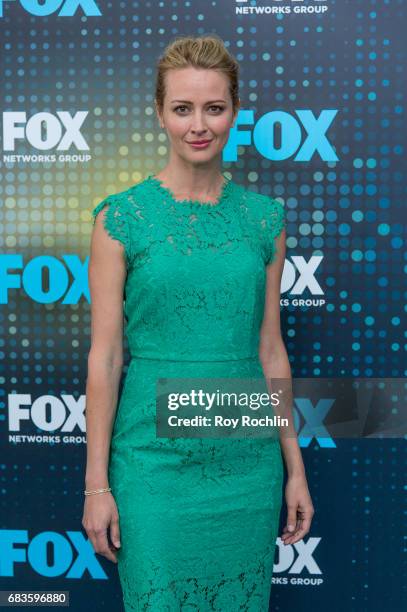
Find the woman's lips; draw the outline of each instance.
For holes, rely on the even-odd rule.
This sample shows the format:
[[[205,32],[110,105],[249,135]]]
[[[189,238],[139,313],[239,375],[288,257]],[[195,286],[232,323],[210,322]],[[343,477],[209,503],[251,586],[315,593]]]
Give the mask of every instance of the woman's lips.
[[[204,140],[206,141],[192,142],[188,142],[191,146],[195,148],[200,149],[207,147],[210,144],[211,140]]]

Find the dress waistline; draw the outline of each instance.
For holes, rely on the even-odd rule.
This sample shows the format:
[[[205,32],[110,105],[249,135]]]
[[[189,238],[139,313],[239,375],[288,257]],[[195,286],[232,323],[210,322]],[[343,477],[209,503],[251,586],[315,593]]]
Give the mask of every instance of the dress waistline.
[[[256,361],[260,360],[258,356],[249,356],[238,358],[216,359],[187,359],[183,357],[176,358],[172,357],[171,358],[159,357],[151,357],[133,353],[131,356],[131,360],[144,360],[157,361],[170,362],[203,363],[220,363],[225,362],[248,361]]]

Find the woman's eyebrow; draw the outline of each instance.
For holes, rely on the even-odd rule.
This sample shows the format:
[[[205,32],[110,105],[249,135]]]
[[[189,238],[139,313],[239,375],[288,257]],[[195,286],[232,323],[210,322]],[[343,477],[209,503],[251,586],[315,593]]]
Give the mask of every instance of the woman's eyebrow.
[[[185,103],[192,104],[192,102],[188,100],[181,100],[176,99],[171,101],[172,102],[180,102]],[[226,103],[226,101],[222,99],[218,99],[216,100],[212,100],[207,102],[207,103],[222,102]]]

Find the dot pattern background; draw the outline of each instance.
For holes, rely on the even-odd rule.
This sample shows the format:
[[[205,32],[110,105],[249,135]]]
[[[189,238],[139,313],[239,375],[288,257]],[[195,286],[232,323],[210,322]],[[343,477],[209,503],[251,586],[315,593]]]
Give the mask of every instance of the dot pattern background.
[[[92,226],[91,209],[106,195],[123,190],[166,165],[169,149],[165,133],[160,129],[153,110],[155,63],[168,42],[177,35],[217,32],[241,64],[240,94],[243,108],[253,110],[256,121],[270,110],[283,110],[295,118],[297,109],[311,109],[316,117],[324,109],[339,109],[327,135],[340,161],[325,163],[316,153],[310,162],[272,161],[263,158],[254,147],[239,147],[238,161],[223,164],[234,181],[284,201],[287,213],[287,257],[323,255],[316,277],[324,292],[325,305],[295,306],[290,290],[282,295],[282,329],[294,377],[402,377],[406,376],[405,281],[406,263],[405,174],[405,3],[400,0],[328,0],[325,15],[236,15],[234,0],[188,1],[98,2],[102,17],[86,17],[80,8],[73,17],[34,17],[17,2],[4,3],[0,26],[2,45],[0,84],[3,112],[48,113],[89,111],[81,131],[90,151],[71,149],[65,153],[92,155],[89,162],[4,161],[4,146],[0,182],[0,242],[2,254],[18,255],[17,268],[24,268],[34,258],[46,256],[63,262],[70,287],[74,278],[63,257],[69,254],[86,263]],[[335,449],[321,449],[315,444],[303,451],[316,514],[311,535],[322,539],[314,553],[323,577],[322,586],[274,585],[272,597],[272,611],[318,609],[345,610],[402,610],[406,602],[403,580],[402,518],[406,499],[400,474],[405,463],[405,440],[340,441]],[[0,354],[2,358],[0,410],[0,427],[7,454],[0,468],[2,488],[1,529],[80,530],[84,445],[9,444],[8,438],[8,395],[15,393],[80,397],[85,393],[87,357],[90,339],[90,309],[86,290],[71,303],[63,303],[63,296],[48,303],[36,302],[23,287],[6,291],[7,301],[0,309]],[[116,569],[102,563],[111,578],[99,592],[99,583],[85,575],[70,595],[77,611],[84,608],[83,593],[92,593],[96,608],[120,604]],[[18,140],[15,155],[59,154],[57,150],[38,151],[26,140]],[[28,587],[52,584],[24,569]],[[16,588],[15,580],[0,578],[0,588]],[[386,583],[379,588],[386,558]],[[316,298],[307,291],[301,297]]]

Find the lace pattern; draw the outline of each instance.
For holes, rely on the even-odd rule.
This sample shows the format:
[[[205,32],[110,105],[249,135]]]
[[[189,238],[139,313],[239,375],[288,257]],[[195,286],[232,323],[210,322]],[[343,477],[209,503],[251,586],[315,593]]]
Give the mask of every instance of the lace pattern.
[[[204,612],[268,612],[269,608],[268,594],[269,590],[265,588],[265,584],[271,580],[270,568],[273,562],[270,551],[267,559],[260,558],[252,568],[245,567],[242,571],[233,576],[226,575],[212,579],[207,576],[201,578],[194,576],[180,580],[175,579],[164,581],[160,576],[160,570],[157,566],[155,578],[150,580],[150,588],[142,593],[135,592],[131,578],[131,563],[121,562],[119,569],[126,612],[130,611],[145,612],[185,612],[189,611]]]
[[[131,227],[129,223],[129,204],[126,198],[119,193],[108,196],[97,205],[92,211],[93,221],[93,225],[95,224],[97,215],[106,207],[106,210],[103,219],[103,225],[110,237],[120,242],[124,248],[124,253],[127,269],[131,266],[132,260],[131,235]]]
[[[161,612],[268,612],[274,551],[281,503],[282,468],[280,447],[267,439],[219,440],[157,438],[155,428],[156,378],[259,377],[261,372],[258,356],[259,331],[263,317],[266,264],[275,258],[275,240],[284,226],[284,206],[270,197],[247,190],[232,181],[226,182],[217,203],[212,204],[189,200],[175,200],[172,193],[151,176],[126,191],[106,197],[93,211],[94,219],[104,209],[104,226],[111,237],[123,244],[128,272],[125,285],[126,334],[132,356],[121,395],[112,438],[109,466],[109,480],[118,507],[122,547],[118,551],[119,571],[126,611]]]
[[[266,211],[261,223],[262,223],[262,227],[266,232],[266,250],[265,263],[266,265],[270,264],[275,260],[277,253],[276,243],[275,240],[285,228],[286,224],[286,218],[284,205],[275,199],[269,199],[266,205]]]
[[[191,206],[195,208],[198,207],[210,207],[214,208],[218,206],[220,207],[225,200],[229,197],[233,183],[226,177],[225,173],[222,173],[225,180],[222,186],[218,199],[214,202],[206,202],[195,199],[187,198],[179,200],[175,198],[173,191],[168,187],[164,185],[162,180],[151,174],[147,178],[148,181],[158,189],[164,198],[172,200],[170,201],[177,206]]]
[[[247,190],[230,180],[225,183],[217,204],[204,204],[191,200],[174,200],[172,193],[151,176],[125,191],[105,198],[93,211],[94,218],[106,206],[104,225],[110,236],[124,244],[128,272],[125,287],[125,318],[128,323],[126,329],[131,355],[152,358],[193,360],[230,359],[256,357],[257,353],[265,288],[265,267],[274,260],[276,254],[275,239],[284,228],[284,206],[267,196]]]
[[[285,210],[283,204],[276,200],[267,196],[249,191],[227,179],[216,204],[202,203],[196,200],[174,200],[171,191],[151,174],[145,180],[125,191],[108,196],[97,205],[92,212],[94,224],[99,211],[108,206],[104,219],[104,227],[111,237],[121,242],[124,247],[127,267],[131,268],[134,263],[142,265],[150,259],[150,252],[162,246],[169,246],[187,255],[191,254],[193,249],[215,249],[222,248],[229,253],[238,247],[236,229],[240,234],[240,239],[246,240],[255,248],[260,247],[266,266],[274,261],[276,254],[275,240],[285,227]]]

